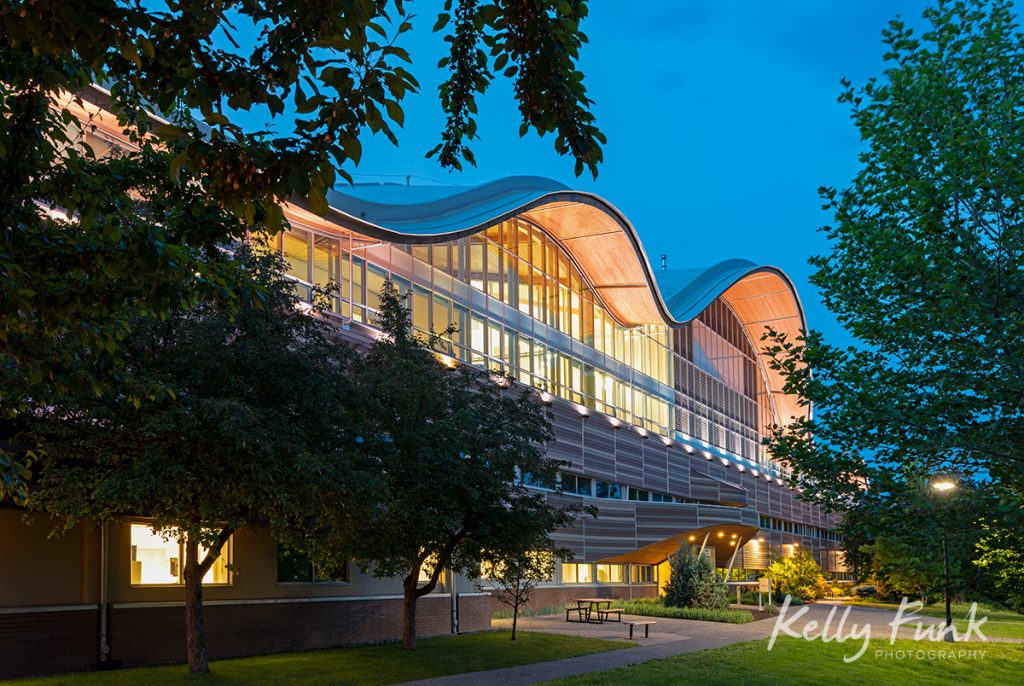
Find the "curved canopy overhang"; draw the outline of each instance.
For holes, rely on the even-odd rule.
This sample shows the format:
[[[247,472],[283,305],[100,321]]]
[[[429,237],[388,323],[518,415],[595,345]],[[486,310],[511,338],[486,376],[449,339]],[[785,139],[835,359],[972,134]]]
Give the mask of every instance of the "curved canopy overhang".
[[[717,298],[722,297],[743,324],[755,349],[761,349],[760,339],[768,326],[795,339],[806,324],[795,287],[781,270],[740,259],[727,260],[706,269],[653,272],[634,227],[614,206],[596,195],[573,190],[553,180],[532,176],[512,176],[475,187],[417,186],[390,184],[365,185],[328,193],[329,213],[321,219],[299,204],[290,203],[285,210],[291,218],[329,230],[333,225],[376,239],[405,243],[436,243],[475,234],[503,220],[519,216],[536,224],[553,237],[576,263],[609,312],[623,325],[657,324],[680,325],[690,321]],[[782,393],[782,377],[761,365],[778,417],[782,423],[806,413],[791,396]]]

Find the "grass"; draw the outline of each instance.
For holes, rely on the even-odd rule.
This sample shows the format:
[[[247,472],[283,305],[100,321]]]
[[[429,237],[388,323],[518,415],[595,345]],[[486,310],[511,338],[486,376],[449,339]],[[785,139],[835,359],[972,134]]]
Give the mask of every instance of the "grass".
[[[622,603],[623,614],[657,617],[741,624],[753,621],[753,615],[747,610],[712,609],[667,607],[656,600],[635,600]]]
[[[987,638],[1024,638],[1024,615],[1012,611],[997,605],[978,602],[976,619],[989,618],[979,629]],[[964,631],[968,628],[966,620],[971,608],[971,603],[952,603],[951,610],[956,628],[960,631]],[[901,604],[865,599],[851,599],[846,604],[863,607],[871,607],[897,611]],[[943,618],[945,614],[944,603],[938,602],[915,611],[918,615]]]
[[[519,615],[520,618],[541,616],[556,615],[562,614],[566,609],[560,605],[554,605],[535,609],[531,608],[520,608]],[[502,609],[493,613],[492,619],[511,619],[514,612],[510,609]]]
[[[79,686],[114,686],[142,684],[146,686],[166,686],[184,684],[272,684],[277,685],[304,684],[343,684],[353,686],[374,686],[399,682],[546,661],[630,647],[635,643],[534,632],[518,632],[516,642],[509,641],[509,632],[497,631],[457,636],[447,636],[420,640],[415,653],[405,654],[398,643],[222,660],[211,662],[211,674],[200,677],[190,675],[184,666],[151,667],[26,679],[2,683],[20,686],[54,686],[60,684]]]
[[[985,651],[979,659],[895,658],[876,657],[875,650],[900,650],[950,650],[950,644],[898,641],[892,646],[885,640],[874,641],[862,657],[853,663],[844,663],[843,657],[857,652],[862,644],[857,640],[843,644],[815,642],[811,643],[798,638],[780,638],[769,653],[766,639],[652,661],[639,665],[547,682],[551,686],[591,686],[629,684],[633,686],[660,686],[678,683],[704,683],[725,686],[772,686],[783,683],[792,686],[828,684],[832,686],[861,686],[865,684],[912,684],[916,686],[953,683],[962,686],[1020,683],[1021,668],[1024,664],[1024,646],[1009,644],[975,643],[956,644],[956,649]]]
[[[1009,621],[1024,622],[1024,614],[1018,613],[995,604],[978,602],[976,616],[980,617],[987,616],[992,621]],[[863,599],[858,598],[843,601],[847,604],[896,610],[901,606],[899,602],[887,602],[870,599]],[[940,601],[926,606],[916,612],[927,616],[945,617],[945,609],[944,602]],[[951,603],[951,610],[954,618],[967,616],[971,608],[971,603],[959,603]]]

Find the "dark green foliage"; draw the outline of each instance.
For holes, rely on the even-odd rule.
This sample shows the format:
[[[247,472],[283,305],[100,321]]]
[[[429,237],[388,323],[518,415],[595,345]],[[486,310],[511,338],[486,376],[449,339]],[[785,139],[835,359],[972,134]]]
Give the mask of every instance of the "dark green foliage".
[[[68,393],[118,394],[131,382],[121,347],[134,319],[145,314],[158,319],[192,306],[205,289],[230,297],[236,289],[216,247],[243,237],[247,226],[267,226],[273,233],[283,226],[282,201],[299,200],[321,215],[327,211],[326,192],[361,161],[361,136],[379,133],[395,143],[404,118],[401,102],[419,86],[407,67],[412,58],[401,45],[412,25],[404,2],[319,0],[129,3],[108,0],[0,1],[0,497],[23,499],[31,462],[44,456],[20,435],[22,418]],[[496,71],[506,62],[519,66],[514,96],[522,109],[524,132],[555,133],[555,148],[595,174],[604,138],[595,127],[576,62],[584,37],[579,24],[587,12],[584,2],[483,4],[468,0],[448,9],[484,27]],[[473,93],[481,91],[475,63],[457,59],[440,103],[449,123],[442,135],[442,166],[453,168],[472,156],[463,141],[475,137]],[[90,106],[75,98],[92,84],[101,84],[109,94],[95,93],[141,152],[100,161],[83,138],[95,124],[77,125],[74,113]],[[268,121],[264,131],[244,128],[239,112],[254,114]],[[144,399],[155,389],[128,390]]]
[[[856,344],[843,348],[826,342],[817,331],[793,341],[773,331],[766,334],[768,363],[786,377],[786,389],[813,407],[813,419],[783,418],[767,440],[770,451],[793,468],[793,483],[807,485],[803,496],[847,513],[843,527],[848,558],[861,580],[877,571],[880,592],[933,594],[940,576],[942,532],[949,533],[957,589],[967,593],[990,594],[993,575],[978,574],[976,545],[985,525],[998,542],[1002,531],[1019,530],[1024,488],[1024,254],[1024,183],[1019,154],[1024,145],[1024,42],[1009,2],[938,2],[924,12],[928,27],[919,35],[898,19],[884,31],[886,72],[858,88],[847,82],[839,101],[848,105],[863,143],[858,174],[846,188],[822,188],[822,198],[834,221],[824,229],[831,250],[810,260],[816,269],[812,278],[825,303]],[[927,485],[928,475],[957,475],[969,492],[986,492],[947,527]],[[984,558],[1010,574],[1013,556],[998,553]]]
[[[1018,511],[1011,513],[1005,513],[1000,517],[990,517],[981,523],[980,539],[976,544],[976,555],[973,563],[979,573],[992,583],[991,597],[1004,604],[1015,611],[1024,613],[1024,513]]]
[[[840,507],[862,482],[890,472],[987,474],[996,484],[1019,485],[1024,481],[1024,321],[1019,312],[1024,292],[1024,178],[1020,171],[1019,152],[1024,146],[1024,122],[1018,112],[1024,97],[1024,40],[1016,29],[1010,2],[963,2],[942,2],[926,11],[928,30],[919,37],[898,19],[883,33],[887,47],[885,76],[857,89],[849,85],[839,100],[848,104],[864,145],[861,169],[848,188],[822,188],[824,202],[835,218],[824,230],[831,244],[829,253],[811,259],[817,270],[812,278],[829,308],[858,345],[843,349],[828,344],[813,331],[802,342],[769,335],[770,362],[788,376],[787,390],[814,404],[814,419],[777,427],[769,447],[794,467],[797,478],[813,479],[821,498]]]
[[[336,495],[356,491],[355,476],[359,473],[351,426],[349,372],[352,354],[315,315],[299,309],[278,255],[241,248],[236,255],[258,287],[259,298],[238,298],[227,311],[219,301],[204,301],[160,320],[145,318],[133,321],[121,348],[126,367],[136,379],[164,390],[142,401],[126,395],[66,396],[46,414],[36,415],[31,427],[32,439],[47,451],[25,505],[54,515],[67,528],[85,519],[95,523],[142,515],[152,518],[153,528],[185,542],[186,621],[190,666],[195,672],[206,670],[202,630],[202,577],[213,564],[229,537],[243,525],[267,526],[283,534],[302,523],[328,486]]]
[[[349,558],[381,578],[402,577],[405,596],[405,646],[415,648],[415,600],[434,590],[448,569],[478,577],[482,563],[500,560],[503,555],[538,549],[551,532],[572,522],[575,512],[550,506],[542,495],[529,492],[517,482],[517,470],[553,480],[559,464],[544,457],[543,443],[551,437],[546,410],[533,391],[510,389],[508,379],[468,367],[448,368],[433,350],[437,337],[427,340],[413,334],[409,308],[390,282],[381,293],[380,336],[366,355],[357,360],[352,376],[360,444],[369,461],[367,491],[347,509],[335,506],[345,498],[325,497],[315,515],[316,527],[309,530],[306,548],[325,572]],[[427,581],[419,582],[421,569]]]
[[[667,607],[720,609],[728,607],[728,596],[726,584],[716,573],[709,559],[703,555],[696,555],[689,547],[685,547],[670,558],[670,578],[665,588],[664,603]]]
[[[440,99],[448,116],[442,140],[427,156],[437,156],[443,166],[460,169],[462,160],[475,163],[466,141],[477,137],[476,96],[483,93],[498,74],[512,79],[522,118],[520,134],[525,135],[531,128],[540,134],[556,132],[555,147],[560,154],[570,154],[575,160],[575,172],[578,177],[586,167],[596,179],[598,166],[603,159],[602,146],[606,141],[588,108],[594,103],[587,97],[582,74],[576,67],[580,48],[587,41],[579,26],[588,13],[586,0],[540,0],[533,2],[489,2],[447,0],[435,26],[436,31],[452,24],[452,34],[444,39],[449,43],[449,53],[438,65],[449,70],[451,75],[439,87]]]

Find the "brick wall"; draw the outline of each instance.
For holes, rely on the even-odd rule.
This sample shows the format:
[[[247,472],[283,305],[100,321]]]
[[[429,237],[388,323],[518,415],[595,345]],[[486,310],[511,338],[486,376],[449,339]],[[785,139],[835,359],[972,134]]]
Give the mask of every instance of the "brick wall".
[[[329,602],[292,602],[206,606],[205,611],[208,656],[212,659],[395,640],[401,637],[403,602],[399,599]],[[120,608],[111,610],[110,631],[111,658],[122,660],[125,666],[182,661],[185,653],[184,607]],[[443,596],[421,598],[417,605],[417,634],[421,637],[450,633],[450,598]]]
[[[628,586],[576,586],[554,587],[540,587],[534,590],[529,601],[525,607],[533,609],[537,609],[554,606],[563,606],[577,598],[586,597],[620,599],[625,600],[631,598],[655,597],[658,592],[657,584],[632,586],[632,597]],[[491,606],[492,612],[511,609],[494,597]]]
[[[493,613],[491,597],[483,594],[458,595],[459,611],[459,633],[465,633],[489,630],[491,626],[491,618]]]
[[[205,616],[208,656],[212,659],[400,640],[402,624],[402,599],[364,600],[316,602],[282,602],[205,606]],[[96,610],[67,612],[46,612],[0,615],[0,679],[51,673],[92,670],[96,667],[98,644],[98,619]],[[122,661],[124,667],[184,661],[185,651],[183,606],[154,607],[113,607],[109,609],[108,642],[111,648],[110,659]],[[446,596],[420,598],[417,605],[417,631],[419,638],[450,633],[450,598]],[[460,596],[460,631],[469,632],[490,629],[491,598],[485,595]]]
[[[6,614],[0,615],[0,679],[48,673],[88,670],[95,666],[98,653],[98,612],[94,609],[77,611]]]

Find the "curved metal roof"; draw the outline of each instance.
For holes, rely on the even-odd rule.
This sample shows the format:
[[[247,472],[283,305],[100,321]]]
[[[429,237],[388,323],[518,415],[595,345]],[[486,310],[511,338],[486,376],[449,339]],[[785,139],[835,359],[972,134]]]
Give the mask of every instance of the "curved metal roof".
[[[796,337],[804,326],[803,311],[793,284],[780,269],[740,259],[729,259],[706,268],[654,272],[649,262],[638,235],[629,220],[610,203],[594,194],[576,191],[548,178],[533,176],[511,176],[473,187],[384,184],[360,185],[328,192],[329,213],[324,219],[315,216],[298,205],[288,204],[289,215],[329,230],[324,221],[370,237],[401,243],[429,243],[450,240],[480,232],[500,221],[518,216],[533,222],[554,238],[578,265],[610,313],[624,325],[657,324],[681,325],[692,320],[715,299],[721,296],[736,313],[757,349],[766,325]],[[765,368],[766,380],[782,422],[805,413],[790,396],[782,394],[782,378]]]

